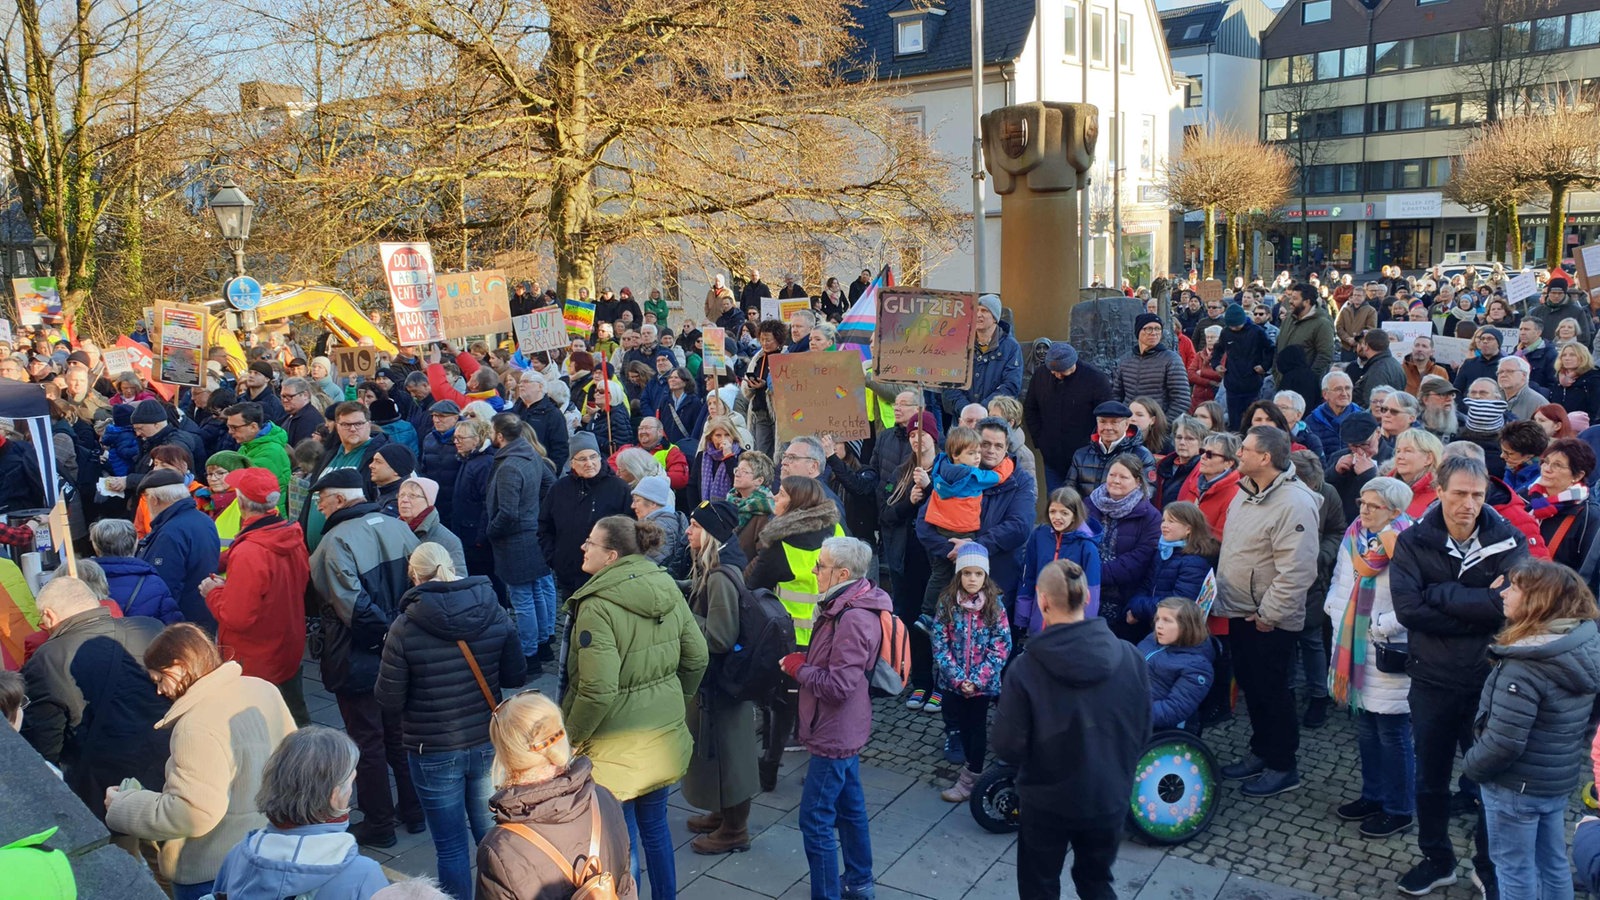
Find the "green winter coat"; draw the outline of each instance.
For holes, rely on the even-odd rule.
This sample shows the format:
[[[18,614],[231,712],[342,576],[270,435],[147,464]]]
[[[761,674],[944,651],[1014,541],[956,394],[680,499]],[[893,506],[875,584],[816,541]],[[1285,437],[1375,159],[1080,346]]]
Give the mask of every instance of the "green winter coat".
[[[576,754],[588,756],[593,762],[595,780],[623,802],[678,781],[688,769],[693,743],[686,721],[686,701],[697,689],[709,661],[706,641],[673,578],[645,556],[633,555],[621,558],[591,578],[569,598],[574,617],[566,663],[568,687],[561,701],[568,736]]]
[[[270,422],[264,424],[257,437],[239,447],[239,452],[249,459],[251,467],[265,468],[276,477],[280,485],[279,513],[286,516],[291,470],[287,447],[287,430]]]

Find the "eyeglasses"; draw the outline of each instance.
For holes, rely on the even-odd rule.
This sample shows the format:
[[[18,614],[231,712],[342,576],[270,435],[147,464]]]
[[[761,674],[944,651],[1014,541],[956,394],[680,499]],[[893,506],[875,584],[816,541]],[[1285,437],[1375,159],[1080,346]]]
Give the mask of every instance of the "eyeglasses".
[[[286,401],[291,400],[297,397],[304,396],[306,392],[285,392],[280,394],[281,399]]]
[[[248,427],[249,423],[241,423],[237,424],[231,423],[226,423],[226,430],[230,433],[243,430]]]
[[[1387,511],[1391,508],[1387,504],[1381,503],[1374,503],[1363,500],[1358,502],[1358,508],[1363,512],[1382,512]]]
[[[337,427],[345,429],[354,429],[371,424],[368,420],[360,420],[362,421],[346,422],[338,422]]]
[[[1220,453],[1208,450],[1202,450],[1201,456],[1207,459],[1214,460],[1220,459],[1226,461],[1233,461],[1233,457]]]

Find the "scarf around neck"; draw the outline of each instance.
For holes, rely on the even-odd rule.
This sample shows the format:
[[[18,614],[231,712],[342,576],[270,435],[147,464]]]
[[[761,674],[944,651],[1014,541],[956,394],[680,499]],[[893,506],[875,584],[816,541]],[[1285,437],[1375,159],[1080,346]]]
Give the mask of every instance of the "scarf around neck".
[[[1131,492],[1120,500],[1112,498],[1105,485],[1101,484],[1095,488],[1091,494],[1091,499],[1097,509],[1101,512],[1104,519],[1122,519],[1131,513],[1144,498],[1143,493],[1137,490]]]
[[[1329,692],[1334,702],[1361,710],[1366,677],[1366,662],[1370,650],[1369,629],[1377,582],[1389,565],[1400,532],[1411,526],[1412,520],[1403,514],[1377,535],[1367,531],[1358,519],[1345,533],[1344,544],[1355,575],[1350,598],[1343,614],[1329,670]]]
[[[738,514],[738,528],[743,529],[754,516],[761,515],[771,515],[774,511],[774,497],[766,487],[759,487],[748,497],[742,497],[735,491],[730,490],[725,499],[736,507]]]
[[[1586,504],[1589,496],[1589,489],[1584,483],[1577,483],[1565,490],[1551,495],[1547,486],[1541,481],[1536,481],[1529,490],[1529,510],[1535,519],[1540,520],[1548,519],[1570,505]]]

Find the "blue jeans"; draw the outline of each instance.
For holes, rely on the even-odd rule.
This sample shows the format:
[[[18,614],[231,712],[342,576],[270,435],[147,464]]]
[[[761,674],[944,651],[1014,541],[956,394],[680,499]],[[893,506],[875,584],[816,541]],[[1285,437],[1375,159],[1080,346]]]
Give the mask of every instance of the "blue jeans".
[[[1415,757],[1409,714],[1381,714],[1361,710],[1357,714],[1358,738],[1362,777],[1362,800],[1381,803],[1385,814],[1411,817],[1414,813],[1415,781]]]
[[[840,900],[846,890],[852,898],[868,900],[874,896],[874,886],[869,825],[859,773],[859,756],[835,760],[812,755],[803,785],[799,819],[805,851],[809,862],[812,900]],[[841,846],[845,870],[842,884],[839,868]]]
[[[172,884],[174,900],[198,900],[212,893],[215,880],[192,884]]]
[[[1569,794],[1546,797],[1523,794],[1490,782],[1480,784],[1481,799],[1486,819],[1490,857],[1494,864],[1501,897],[1505,900],[1573,900],[1574,889],[1569,867],[1564,827]]]
[[[540,644],[548,641],[553,637],[556,629],[557,599],[556,585],[553,573],[548,573],[544,577],[533,583],[534,599],[539,617],[540,631]]]
[[[488,804],[493,791],[490,771],[494,753],[492,745],[486,743],[469,749],[421,754],[408,752],[409,769],[436,849],[438,878],[443,889],[458,900],[471,900],[473,893],[471,870],[476,842],[481,841],[494,823]]]
[[[523,656],[532,656],[537,653],[544,627],[540,620],[539,609],[536,599],[536,590],[537,582],[530,582],[515,584],[507,582],[505,586],[508,599],[514,612]]]
[[[636,885],[640,884],[640,865],[641,853],[648,867],[652,900],[673,900],[676,896],[676,879],[674,851],[667,817],[669,788],[662,787],[621,804],[629,830],[631,874]]]

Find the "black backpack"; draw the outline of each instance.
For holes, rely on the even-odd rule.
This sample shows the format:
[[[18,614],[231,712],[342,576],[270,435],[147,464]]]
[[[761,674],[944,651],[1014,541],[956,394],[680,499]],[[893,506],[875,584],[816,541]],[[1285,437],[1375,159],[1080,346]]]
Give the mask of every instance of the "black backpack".
[[[723,655],[717,668],[716,686],[726,695],[738,701],[750,701],[764,699],[778,686],[782,673],[778,661],[796,649],[794,620],[776,595],[767,589],[749,590],[737,570],[724,566],[720,569],[732,580],[739,592],[739,638],[733,650]]]

